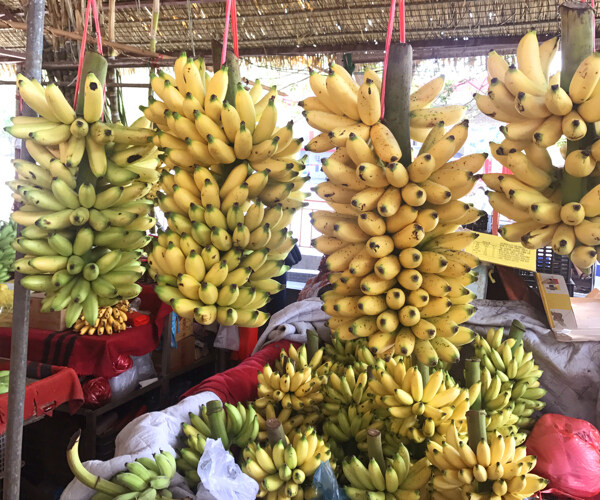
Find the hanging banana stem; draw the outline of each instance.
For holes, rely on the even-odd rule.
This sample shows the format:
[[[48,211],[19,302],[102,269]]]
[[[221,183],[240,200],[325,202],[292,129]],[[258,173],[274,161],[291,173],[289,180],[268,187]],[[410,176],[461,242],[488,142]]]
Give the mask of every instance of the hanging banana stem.
[[[389,60],[386,75],[385,108],[383,121],[393,134],[399,144],[402,154],[401,162],[406,168],[412,161],[410,138],[410,95],[412,75],[412,46],[405,43],[392,43],[390,49]]]
[[[382,471],[386,471],[386,466],[382,448],[381,436],[381,432],[376,429],[370,428],[367,432],[367,441],[368,453],[369,459],[375,459],[379,466]]]
[[[152,15],[152,19],[150,33],[150,52],[156,52],[157,38],[157,33],[159,20],[160,6],[160,0],[153,0]],[[149,96],[152,96],[153,92],[152,88],[149,86]],[[151,65],[150,70],[150,75],[153,73],[154,69]]]
[[[567,1],[560,5],[561,27],[561,44],[562,62],[561,79],[560,84],[563,89],[568,92],[572,78],[581,62],[594,51],[595,29],[594,12],[590,5],[586,2]],[[562,189],[562,203],[579,202],[587,190],[587,177],[574,177],[563,170]],[[584,150],[592,146],[595,138],[595,126],[589,126],[585,137],[577,141],[567,141],[567,155],[576,150]]]
[[[93,52],[86,52],[80,77],[82,82],[85,82],[86,77],[89,73],[93,73],[99,81],[98,85],[104,88],[106,81],[108,66],[107,60],[102,56]],[[85,153],[80,163],[77,178],[77,187],[85,183],[89,183],[96,187],[98,178],[90,171],[87,153]],[[83,116],[85,97],[85,84],[81,84],[79,90],[76,112],[78,116]]]
[[[281,422],[277,419],[267,419],[266,424],[267,437],[272,447],[281,440],[286,445],[286,437]]]
[[[416,365],[421,375],[423,381],[423,385],[427,384],[430,375],[429,366],[428,366],[421,362],[417,360],[417,364]]]
[[[480,360],[477,358],[466,359],[465,370],[465,380],[467,388],[468,388],[477,383],[481,382],[481,371]],[[471,403],[470,409],[474,410],[481,410],[481,395],[478,395],[477,399]]]

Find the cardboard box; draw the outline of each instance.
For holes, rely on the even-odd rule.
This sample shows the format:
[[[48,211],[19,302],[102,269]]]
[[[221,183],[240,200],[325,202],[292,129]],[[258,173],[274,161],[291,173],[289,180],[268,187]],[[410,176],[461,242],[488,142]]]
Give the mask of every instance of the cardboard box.
[[[44,296],[43,294],[32,294],[30,297],[30,305],[29,328],[53,331],[62,331],[66,329],[65,318],[66,314],[66,310],[55,312],[42,313],[40,310]],[[0,317],[0,327],[12,327],[13,316],[11,312],[8,314],[3,314]]]
[[[178,343],[185,338],[193,335],[194,319],[178,317],[178,330],[176,330],[176,340]]]
[[[192,334],[177,342],[177,348],[169,347],[169,353],[168,368],[167,373],[173,373],[193,364],[200,356],[201,352],[195,348],[195,338]],[[155,350],[152,354],[152,358],[157,371],[161,371],[162,367],[162,350]]]

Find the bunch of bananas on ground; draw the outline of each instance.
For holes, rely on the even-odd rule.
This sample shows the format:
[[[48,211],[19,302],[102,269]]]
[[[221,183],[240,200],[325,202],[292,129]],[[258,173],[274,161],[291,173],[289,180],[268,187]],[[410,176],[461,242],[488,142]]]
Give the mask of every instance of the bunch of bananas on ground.
[[[105,334],[110,335],[127,329],[127,324],[129,308],[129,300],[123,300],[112,306],[99,307],[98,316],[94,324],[90,324],[82,314],[73,326],[73,330],[81,335],[101,335]]]
[[[3,283],[9,280],[12,272],[15,260],[15,251],[12,246],[12,244],[16,237],[16,224],[12,221],[0,223],[0,283]]]
[[[158,195],[160,209],[164,211],[171,231],[162,236],[152,252],[151,265],[157,281],[161,299],[170,303],[179,315],[196,319],[201,325],[217,321],[221,324],[254,327],[263,325],[269,316],[257,310],[266,304],[270,295],[281,290],[281,285],[274,279],[287,271],[284,260],[296,242],[287,228],[296,210],[304,206],[305,195],[300,190],[309,177],[298,175],[306,166],[295,157],[303,141],[293,138],[292,122],[277,128],[276,88],[272,88],[264,97],[260,83],[256,83],[249,91],[238,83],[233,103],[225,100],[229,84],[228,68],[224,66],[211,77],[206,74],[203,60],[189,58],[183,53],[174,64],[174,78],[161,71],[151,79],[152,88],[162,101],[152,100],[143,112],[160,128],[155,141],[164,149],[163,160],[168,171],[161,176],[162,193]]]
[[[82,313],[92,326],[96,323],[99,306],[111,306],[122,300],[135,298],[142,289],[135,283],[145,270],[137,263],[138,251],[148,243],[147,230],[154,226],[156,220],[148,215],[153,205],[152,201],[143,198],[158,178],[158,149],[150,142],[154,134],[145,116],[135,122],[133,127],[103,123],[101,118],[104,107],[103,87],[92,72],[85,77],[83,97],[82,117],[78,117],[57,86],[52,83],[44,88],[37,82],[18,74],[17,83],[21,97],[40,117],[15,117],[5,130],[14,136],[25,140],[25,147],[35,162],[13,160],[18,178],[8,183],[20,208],[11,215],[12,220],[25,227],[13,247],[25,256],[15,263],[15,269],[27,276],[21,282],[27,289],[46,293],[45,310],[67,310],[67,326],[72,326]]]
[[[576,141],[583,138],[587,132],[588,124],[600,120],[600,113],[598,109],[600,90],[600,56],[594,52],[584,59],[577,69],[568,89],[560,88],[560,72],[550,77],[548,69],[558,49],[558,38],[554,37],[538,45],[538,39],[534,30],[522,37],[517,47],[517,65],[509,65],[507,61],[495,51],[489,53],[487,63],[489,86],[487,95],[475,94],[476,103],[481,112],[497,120],[508,123],[500,128],[506,139],[501,143],[505,148],[521,150],[529,146],[532,142],[544,148],[554,145],[563,135],[570,140]]]
[[[498,161],[511,170],[512,174],[485,174],[481,177],[491,190],[488,194],[490,203],[495,210],[515,222],[504,226],[499,230],[502,237],[511,242],[521,242],[526,248],[533,249],[550,246],[556,254],[568,256],[577,267],[585,272],[597,261],[600,238],[600,185],[592,186],[580,200],[562,204],[563,190],[559,170],[552,166],[552,162],[546,150],[535,145],[529,145],[523,153],[514,149],[509,150],[493,142],[489,144],[493,155]],[[577,150],[568,155],[565,164],[565,170],[576,177],[584,177],[595,168],[596,159],[590,152]],[[597,155],[600,159],[600,143],[593,145],[598,151]]]
[[[539,380],[543,372],[534,362],[532,352],[525,352],[523,343],[512,338],[503,339],[503,329],[489,329],[485,338],[478,335],[474,341],[476,357],[481,360],[481,401],[482,409],[486,410],[488,416],[487,431],[497,431],[504,435],[514,433],[519,445],[527,436],[518,432],[523,429],[530,429],[536,421],[531,417],[535,411],[543,410],[545,403],[539,400],[548,392],[540,384]]]
[[[385,362],[381,361],[373,372],[374,377],[369,382],[367,391],[374,399],[375,405],[385,411],[391,418],[389,424],[390,430],[394,433],[417,443],[421,443],[438,435],[443,435],[452,421],[462,429],[466,424],[465,416],[470,407],[470,402],[476,400],[480,392],[481,384],[475,384],[468,389],[460,387],[445,370],[439,369],[433,372],[425,379],[421,370],[403,358],[397,357]]]
[[[243,458],[242,471],[257,481],[260,487],[258,498],[265,497],[269,500],[282,499],[294,499],[298,500],[316,498],[316,493],[312,485],[312,476],[320,465],[331,459],[331,452],[328,446],[311,426],[301,431],[294,432],[290,437],[283,440],[279,440],[274,444],[269,444],[263,447],[256,443],[250,443],[243,451]]]
[[[431,475],[428,458],[423,458],[412,464],[408,451],[404,445],[400,445],[397,453],[392,457],[384,458],[384,467],[381,466],[375,458],[370,458],[367,465],[355,456],[345,458],[342,464],[343,475],[349,483],[344,489],[350,500],[414,500],[420,498],[420,491],[428,482]]]
[[[264,366],[262,371],[258,375],[258,386],[257,390],[258,398],[255,402],[257,409],[262,410],[270,403],[275,406],[280,404],[283,409],[292,409],[296,412],[307,414],[319,412],[319,406],[323,399],[321,387],[327,383],[329,364],[320,364],[323,357],[323,348],[318,349],[308,360],[306,347],[304,343],[297,351],[292,345],[288,352],[282,351],[273,368],[268,364]]]
[[[117,474],[109,480],[97,476],[88,471],[81,462],[78,451],[81,430],[72,437],[67,449],[67,460],[70,468],[75,477],[86,486],[97,491],[92,500],[156,500],[171,499],[172,495],[168,489],[176,469],[176,460],[169,452],[163,451],[154,454],[153,458],[140,458],[126,464],[127,470]]]
[[[368,374],[366,368],[357,375],[352,366],[348,364],[343,374],[338,376],[336,372],[330,372],[327,384],[321,388],[324,395],[324,402],[322,406],[322,411],[327,417],[323,424],[323,434],[338,444],[354,441],[360,451],[366,451],[367,429],[371,428],[381,430],[384,426],[384,421],[376,417],[372,399],[368,394]]]
[[[378,78],[372,73],[365,74],[365,83],[359,86],[340,65],[333,65],[327,77],[312,72],[309,82],[316,95],[302,102],[308,123],[322,132],[306,146],[311,151],[337,150],[322,163],[328,180],[315,187],[316,194],[328,203],[332,211],[318,210],[311,213],[311,223],[323,235],[313,240],[313,246],[326,255],[333,290],[323,294],[324,310],[332,316],[328,326],[344,341],[368,336],[368,347],[380,356],[394,354],[411,355],[414,351],[422,362],[434,366],[439,359],[452,362],[458,358],[458,347],[471,341],[474,333],[458,326],[473,314],[475,309],[468,304],[475,296],[465,287],[476,278],[470,270],[479,264],[478,259],[463,251],[477,236],[469,231],[453,233],[460,225],[475,222],[483,213],[458,200],[470,191],[476,180],[475,174],[483,164],[487,155],[467,155],[456,161],[449,161],[466,141],[468,129],[463,106],[428,107],[442,89],[443,77],[432,80],[411,95],[411,134],[423,142],[419,155],[406,168],[399,160],[410,151],[401,151],[392,133],[381,121],[381,108]],[[455,126],[446,131],[445,127],[458,122]]]
[[[199,414],[189,413],[190,423],[182,423],[182,430],[187,439],[187,446],[177,451],[181,457],[177,459],[177,468],[188,480],[195,487],[200,480],[197,474],[198,463],[204,451],[207,438],[220,439],[225,449],[230,449],[233,445],[242,448],[257,439],[259,431],[258,417],[252,405],[245,405],[241,403],[234,405],[227,403],[222,405],[220,401],[212,401],[205,405],[201,405]]]
[[[513,435],[505,437],[497,433],[493,434],[489,442],[485,438],[478,442],[476,448],[472,448],[461,436],[454,425],[450,425],[441,444],[432,440],[427,443],[426,455],[434,468],[432,483],[433,491],[432,498],[436,500],[453,500],[461,498],[495,499],[512,500],[527,498],[546,487],[549,481],[529,472],[536,466],[536,457],[527,455],[525,446],[518,446]]]

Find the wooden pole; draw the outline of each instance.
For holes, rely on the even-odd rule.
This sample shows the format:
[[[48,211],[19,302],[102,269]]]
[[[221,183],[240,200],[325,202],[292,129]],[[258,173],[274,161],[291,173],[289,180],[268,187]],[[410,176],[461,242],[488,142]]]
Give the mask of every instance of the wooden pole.
[[[13,305],[13,318],[10,357],[10,373],[7,414],[6,445],[4,452],[4,477],[3,500],[14,500],[20,498],[20,492],[22,445],[26,380],[30,301],[30,292],[20,284],[22,273],[16,272],[15,279]],[[45,0],[30,0],[28,5],[27,20],[27,57],[24,63],[24,75],[41,81],[43,46],[44,39],[43,34],[45,8]],[[27,116],[37,116],[33,110],[23,103],[23,114]],[[20,158],[33,161],[24,146],[20,153]],[[21,235],[22,226],[17,226],[17,237]],[[17,252],[16,259],[24,256]]]
[[[594,51],[595,32],[594,11],[587,2],[566,1],[560,5],[561,29],[561,43],[562,65],[560,86],[567,92],[572,78],[582,60]],[[573,177],[564,170],[562,182],[562,203],[579,202],[581,198],[587,191],[587,178],[581,178]],[[596,137],[593,124],[588,124],[587,135],[579,141],[567,141],[567,154],[575,150],[584,150],[591,146]]]
[[[400,161],[404,166],[408,166],[412,161],[410,137],[409,98],[411,89],[412,69],[412,48],[410,44],[402,43],[392,43],[390,49],[389,60],[386,77],[385,111],[383,122],[392,132],[399,144],[403,155]]]

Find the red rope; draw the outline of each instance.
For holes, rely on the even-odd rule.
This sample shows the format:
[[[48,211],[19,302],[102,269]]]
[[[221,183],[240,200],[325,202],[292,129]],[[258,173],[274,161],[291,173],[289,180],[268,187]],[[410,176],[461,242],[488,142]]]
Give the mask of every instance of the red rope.
[[[395,14],[396,0],[391,0],[390,10],[388,23],[388,27],[386,36],[385,53],[383,71],[383,77],[381,95],[381,115],[383,116],[385,108],[386,77],[389,58],[389,54],[393,31],[394,22]]]
[[[399,0],[399,22],[400,42],[402,43],[406,43],[405,24],[405,1],[403,0]]]
[[[239,58],[238,34],[237,15],[236,0],[233,0],[232,11],[231,15],[232,17],[231,21],[232,25],[232,32],[233,46],[234,54]]]
[[[98,51],[101,56],[103,54],[101,33],[97,8],[96,0],[87,0],[86,10],[80,50],[78,68],[74,101],[74,106],[76,108],[82,76],[82,69],[86,47],[88,26],[89,24],[90,12],[93,8],[94,21],[96,32]]]
[[[226,59],[227,45],[228,41],[229,25],[233,0],[227,0],[226,4],[225,23],[223,43],[222,47],[221,62],[221,66],[225,64]]]

